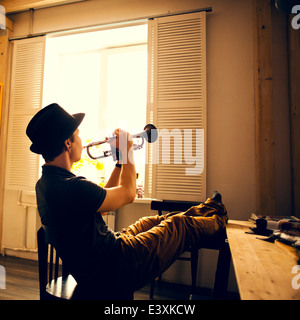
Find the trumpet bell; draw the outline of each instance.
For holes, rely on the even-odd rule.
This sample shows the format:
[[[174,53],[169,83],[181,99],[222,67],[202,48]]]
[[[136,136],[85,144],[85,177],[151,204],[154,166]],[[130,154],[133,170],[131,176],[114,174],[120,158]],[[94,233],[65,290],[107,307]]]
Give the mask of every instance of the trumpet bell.
[[[144,128],[144,130],[143,134],[145,135],[144,137],[148,143],[152,143],[156,141],[158,136],[157,130],[155,126],[152,124],[147,124]]]

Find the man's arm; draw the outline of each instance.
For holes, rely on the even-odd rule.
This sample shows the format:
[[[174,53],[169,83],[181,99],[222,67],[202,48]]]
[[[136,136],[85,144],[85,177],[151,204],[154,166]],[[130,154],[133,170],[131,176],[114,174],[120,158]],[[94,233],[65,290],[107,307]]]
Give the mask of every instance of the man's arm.
[[[104,188],[110,188],[115,187],[119,185],[120,181],[121,168],[117,167],[115,167],[109,179],[105,185]]]
[[[136,191],[136,173],[135,166],[133,158],[133,150],[132,146],[133,144],[131,136],[127,133],[120,130],[116,130],[115,133],[117,137],[117,145],[120,150],[125,157],[122,161],[122,168],[115,168],[114,171],[116,171],[116,176],[111,177],[114,179],[117,177],[117,170],[121,170],[119,178],[119,185],[114,187],[106,188],[106,196],[101,206],[97,211],[100,212],[104,212],[118,209],[124,205],[130,203],[135,199]],[[125,143],[119,143],[120,134],[125,135],[127,142]]]

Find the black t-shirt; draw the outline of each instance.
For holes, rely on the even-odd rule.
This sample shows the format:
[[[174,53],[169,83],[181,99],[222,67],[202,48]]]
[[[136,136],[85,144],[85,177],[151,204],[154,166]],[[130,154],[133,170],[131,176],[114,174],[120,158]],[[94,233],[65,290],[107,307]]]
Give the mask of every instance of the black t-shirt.
[[[64,261],[77,281],[83,280],[90,277],[95,273],[100,274],[109,270],[112,272],[118,264],[118,260],[120,255],[120,245],[118,239],[115,235],[106,225],[97,209],[102,205],[106,195],[106,190],[82,177],[78,177],[66,170],[58,167],[44,165],[42,175],[36,185],[36,189],[38,210],[41,218],[42,224],[46,226],[48,235],[50,235],[50,242],[54,245]]]

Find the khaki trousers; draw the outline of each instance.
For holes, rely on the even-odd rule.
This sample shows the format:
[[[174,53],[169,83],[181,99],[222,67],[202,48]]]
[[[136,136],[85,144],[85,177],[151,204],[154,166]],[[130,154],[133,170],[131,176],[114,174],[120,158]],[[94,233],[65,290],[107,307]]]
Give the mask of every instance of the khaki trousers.
[[[121,242],[123,260],[122,267],[129,286],[134,290],[141,288],[154,278],[163,272],[184,252],[191,246],[195,246],[199,247],[208,241],[212,241],[217,234],[224,229],[228,220],[227,213],[224,205],[208,198],[205,203],[192,207],[185,212],[174,212],[161,216],[157,215],[142,218],[134,224],[122,230],[119,235]]]

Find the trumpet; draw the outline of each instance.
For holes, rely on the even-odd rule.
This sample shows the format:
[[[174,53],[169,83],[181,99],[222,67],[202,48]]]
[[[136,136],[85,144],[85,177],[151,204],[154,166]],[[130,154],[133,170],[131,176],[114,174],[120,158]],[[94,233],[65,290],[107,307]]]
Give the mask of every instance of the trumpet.
[[[136,144],[133,145],[133,150],[138,150],[142,148],[145,140],[149,143],[153,143],[157,140],[158,134],[156,127],[152,124],[147,124],[142,132],[132,135],[132,138],[140,138],[142,139],[140,143]],[[116,138],[116,136],[100,141],[92,142],[82,148],[87,148],[87,153],[90,158],[95,160],[96,159],[104,158],[106,157],[113,156],[114,161],[115,160],[119,158],[119,150],[111,145],[111,150],[103,151],[103,154],[99,156],[95,156],[91,154],[90,149],[91,147],[98,146],[102,144],[113,142]]]

